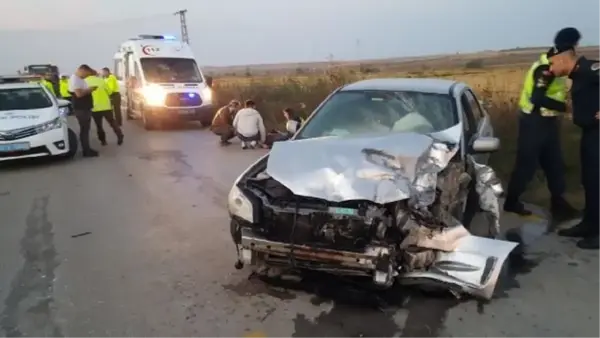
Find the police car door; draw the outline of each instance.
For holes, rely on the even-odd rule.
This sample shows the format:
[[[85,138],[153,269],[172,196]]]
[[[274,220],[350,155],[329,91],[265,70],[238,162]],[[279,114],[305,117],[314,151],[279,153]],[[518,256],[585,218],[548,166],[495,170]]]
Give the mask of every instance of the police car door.
[[[470,139],[466,140],[470,144],[478,137],[493,137],[494,134],[489,115],[487,113],[483,108],[476,96],[470,89],[466,89],[461,96],[461,101],[465,113],[470,125],[473,129],[472,135],[470,135]],[[487,164],[490,154],[476,154],[474,157],[475,161],[482,164]]]

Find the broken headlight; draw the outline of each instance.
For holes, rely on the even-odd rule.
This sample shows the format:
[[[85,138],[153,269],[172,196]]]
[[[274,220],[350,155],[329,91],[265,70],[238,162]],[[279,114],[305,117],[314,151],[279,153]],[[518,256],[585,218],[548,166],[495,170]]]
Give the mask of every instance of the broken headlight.
[[[253,207],[251,202],[241,190],[234,184],[228,196],[228,208],[230,215],[234,215],[243,219],[251,223],[255,222],[254,221],[253,216]]]

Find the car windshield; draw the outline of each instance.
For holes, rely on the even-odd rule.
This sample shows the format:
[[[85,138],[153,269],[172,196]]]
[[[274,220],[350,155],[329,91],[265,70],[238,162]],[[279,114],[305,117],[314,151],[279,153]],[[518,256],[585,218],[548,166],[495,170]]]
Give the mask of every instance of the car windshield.
[[[414,132],[426,134],[448,129],[458,123],[453,100],[449,94],[442,94],[402,91],[340,91],[330,97],[309,121],[296,138],[310,138],[326,136],[346,136],[362,134],[394,132]]]
[[[52,107],[53,103],[49,96],[46,94],[42,88],[12,88],[10,89],[0,89],[0,111],[21,110],[27,110],[47,108]]]
[[[202,78],[197,66],[195,60],[191,59],[177,58],[143,58],[139,61],[141,62],[141,67],[148,82],[161,83],[178,83],[187,82],[198,83],[202,82]]]

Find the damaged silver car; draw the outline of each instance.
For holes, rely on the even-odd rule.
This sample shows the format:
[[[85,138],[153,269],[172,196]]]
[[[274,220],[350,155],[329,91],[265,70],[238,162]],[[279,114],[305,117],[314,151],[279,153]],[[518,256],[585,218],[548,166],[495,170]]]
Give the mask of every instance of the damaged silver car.
[[[314,270],[347,276],[364,276],[380,287],[391,287],[395,282],[443,287],[456,294],[467,294],[486,299],[491,298],[503,263],[517,244],[497,239],[499,223],[498,199],[502,188],[493,170],[487,166],[488,155],[500,147],[487,114],[471,89],[463,83],[436,79],[373,79],[357,82],[337,89],[319,106],[291,140],[275,143],[270,153],[256,162],[237,179],[228,196],[232,236],[238,250],[238,269],[245,264],[297,270]],[[469,226],[476,212],[484,212],[489,226],[489,236],[481,237],[470,234]]]

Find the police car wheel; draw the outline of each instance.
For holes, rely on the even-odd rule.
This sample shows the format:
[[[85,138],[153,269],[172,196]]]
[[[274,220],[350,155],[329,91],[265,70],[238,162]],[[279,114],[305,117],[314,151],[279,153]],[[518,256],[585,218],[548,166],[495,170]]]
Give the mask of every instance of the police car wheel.
[[[77,135],[73,130],[69,128],[68,131],[68,137],[69,151],[63,156],[68,159],[69,159],[73,158],[76,154],[78,149],[78,142]]]

